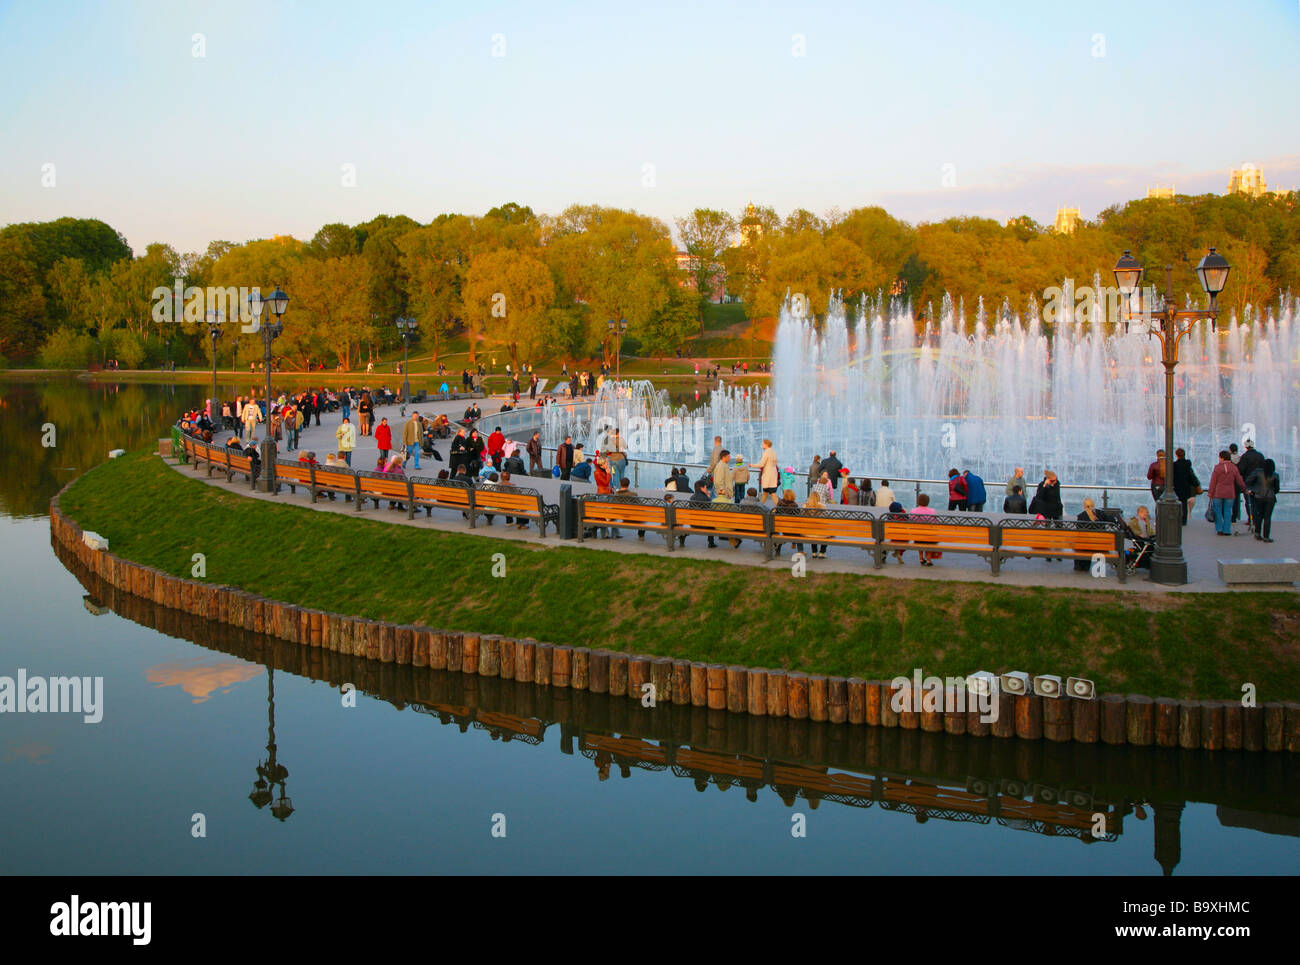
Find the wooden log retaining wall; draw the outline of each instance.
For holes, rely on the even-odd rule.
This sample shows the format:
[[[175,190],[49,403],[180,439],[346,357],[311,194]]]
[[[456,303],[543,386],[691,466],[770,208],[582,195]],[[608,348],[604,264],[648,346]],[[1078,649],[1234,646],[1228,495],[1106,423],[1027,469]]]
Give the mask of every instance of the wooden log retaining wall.
[[[896,688],[888,681],[866,680],[638,655],[505,637],[383,622],[320,611],[266,599],[232,587],[179,577],[85,546],[80,526],[60,512],[57,495],[51,501],[51,536],[82,565],[112,587],[166,607],[310,648],[386,664],[409,665],[629,698],[636,701],[705,707],[735,714],[998,738],[1230,751],[1300,752],[1300,702],[1266,702],[1253,708],[1225,701],[1179,700],[1107,693],[1095,700],[1000,694],[998,719],[984,722],[976,710],[918,710],[913,704],[910,684],[901,688],[905,709],[895,710]]]

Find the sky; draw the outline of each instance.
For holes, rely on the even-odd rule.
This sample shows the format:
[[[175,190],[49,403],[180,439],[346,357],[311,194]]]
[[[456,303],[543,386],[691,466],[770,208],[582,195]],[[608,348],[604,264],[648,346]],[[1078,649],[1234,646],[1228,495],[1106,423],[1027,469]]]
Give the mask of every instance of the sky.
[[[965,214],[1005,219],[1023,213],[1050,224],[1059,205],[1078,206],[1086,219],[1159,183],[1186,193],[1223,192],[1232,167],[1255,163],[1273,188],[1300,185],[1300,1],[1174,2],[819,3],[423,2],[84,2],[0,0],[0,224],[70,216],[100,218],[120,230],[138,253],[155,240],[199,252],[213,239],[241,241],[283,233],[308,240],[322,224],[403,213],[425,223],[443,211],[476,214],[511,200],[552,215],[575,203],[629,207],[667,222],[700,206],[740,212],[751,199],[785,214],[800,206],[818,213],[876,204],[913,223]]]

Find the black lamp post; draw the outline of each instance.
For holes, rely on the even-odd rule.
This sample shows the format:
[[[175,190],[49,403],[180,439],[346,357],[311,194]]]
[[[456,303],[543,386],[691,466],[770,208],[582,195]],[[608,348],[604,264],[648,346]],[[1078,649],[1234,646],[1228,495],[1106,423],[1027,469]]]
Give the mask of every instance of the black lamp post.
[[[276,447],[270,428],[272,398],[271,393],[272,343],[282,332],[282,318],[290,299],[277,285],[274,291],[264,299],[257,290],[249,297],[249,305],[255,324],[261,333],[264,346],[264,364],[266,376],[265,415],[266,427],[260,448],[261,474],[258,484],[259,491],[275,494],[278,490],[278,484],[275,478]],[[265,324],[261,324],[260,320],[263,310],[269,305],[271,319]]]
[[[403,344],[403,365],[402,402],[409,402],[411,393],[408,370],[409,362],[408,350],[410,341],[416,336],[417,322],[414,318],[400,317],[396,321],[396,325]]]
[[[217,343],[222,333],[221,325],[224,321],[224,313],[218,310],[209,310],[205,315],[212,344],[212,389],[211,396],[213,413],[214,417],[219,416],[220,408],[217,400],[218,396],[217,377]]]
[[[272,666],[267,665],[269,730],[266,760],[256,767],[257,778],[249,800],[260,810],[270,803],[272,815],[283,823],[295,810],[285,788],[288,771],[277,759],[277,748],[275,737],[274,683]],[[271,788],[279,784],[280,798],[276,800]]]
[[[608,320],[607,324],[611,333],[616,339],[615,345],[616,349],[616,381],[621,381],[621,341],[627,330],[628,326],[628,322],[625,318],[621,318],[616,322],[612,319]]]
[[[1196,273],[1203,289],[1210,296],[1209,310],[1181,310],[1177,308],[1172,288],[1172,266],[1166,265],[1166,290],[1159,308],[1139,305],[1137,311],[1133,310],[1134,295],[1138,290],[1145,269],[1126,249],[1114,268],[1117,285],[1129,304],[1123,314],[1125,331],[1133,318],[1144,318],[1149,327],[1148,333],[1160,339],[1165,377],[1165,444],[1164,489],[1157,503],[1156,522],[1156,544],[1150,569],[1151,581],[1169,585],[1181,585],[1187,583],[1187,565],[1182,548],[1182,507],[1173,486],[1174,438],[1174,377],[1179,358],[1179,343],[1191,330],[1195,322],[1208,319],[1217,332],[1217,296],[1225,287],[1230,265],[1212,246],[1196,267]]]

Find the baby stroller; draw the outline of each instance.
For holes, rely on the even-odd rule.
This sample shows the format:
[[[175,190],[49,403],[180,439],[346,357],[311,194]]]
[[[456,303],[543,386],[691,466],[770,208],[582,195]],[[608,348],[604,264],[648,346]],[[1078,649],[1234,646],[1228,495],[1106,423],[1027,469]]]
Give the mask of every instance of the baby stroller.
[[[1122,526],[1126,540],[1133,544],[1127,551],[1127,575],[1134,575],[1138,569],[1150,569],[1155,540],[1136,534],[1127,524],[1119,510],[1103,510],[1098,513],[1115,513],[1113,520]],[[1107,517],[1109,522],[1112,517]]]

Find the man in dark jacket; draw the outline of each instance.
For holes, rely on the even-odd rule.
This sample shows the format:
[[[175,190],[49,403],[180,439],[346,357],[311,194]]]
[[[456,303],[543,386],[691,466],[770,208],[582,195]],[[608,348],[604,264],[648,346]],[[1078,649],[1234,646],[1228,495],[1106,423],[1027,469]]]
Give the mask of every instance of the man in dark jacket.
[[[1023,514],[1027,513],[1028,509],[1024,493],[1021,487],[1017,485],[1012,490],[1004,499],[1003,512],[1009,514]]]
[[[711,504],[712,500],[707,483],[703,478],[696,482],[695,490],[688,501],[694,503]],[[717,547],[714,535],[708,535],[708,547],[713,548]],[[679,545],[684,546],[685,536],[679,536]]]
[[[1237,467],[1243,480],[1248,480],[1252,473],[1262,468],[1266,458],[1254,448],[1253,441],[1248,439],[1244,442],[1245,448],[1238,461]],[[1255,522],[1255,509],[1254,496],[1248,487],[1244,494],[1244,498],[1248,524],[1253,529]]]
[[[574,462],[574,449],[571,436],[566,436],[562,445],[557,449],[556,458],[556,464],[561,468],[561,480],[569,480]]]
[[[826,458],[821,462],[820,471],[826,473],[829,477],[832,489],[837,489],[840,475],[840,471],[843,467],[842,463],[837,457],[835,450],[831,450]]]
[[[543,470],[544,466],[542,460],[542,446],[540,440],[540,432],[534,432],[528,441],[525,448],[529,458],[529,463],[528,470],[530,474],[538,470]]]

